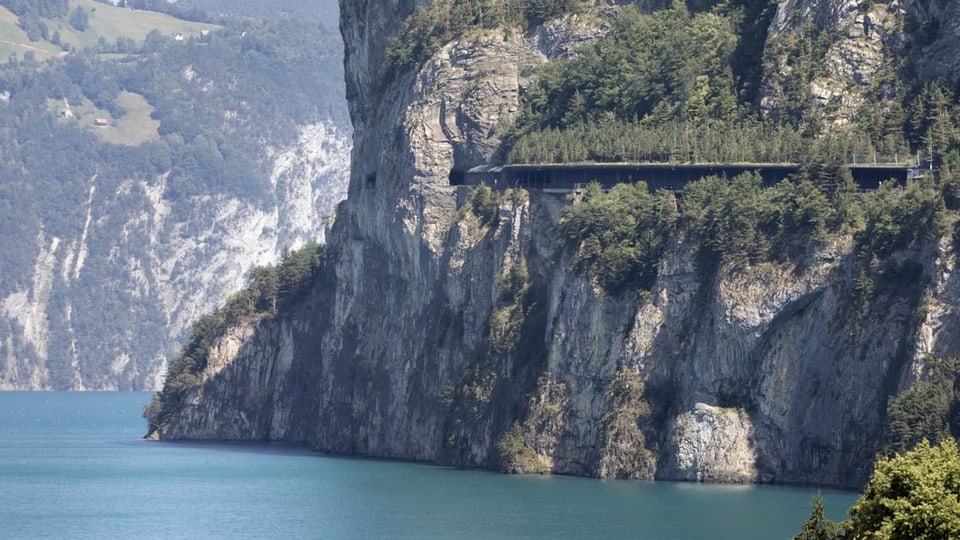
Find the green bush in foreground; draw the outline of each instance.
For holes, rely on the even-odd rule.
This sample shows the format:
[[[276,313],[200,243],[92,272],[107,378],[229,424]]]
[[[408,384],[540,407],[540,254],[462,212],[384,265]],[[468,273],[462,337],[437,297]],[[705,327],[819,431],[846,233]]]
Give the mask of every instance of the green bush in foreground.
[[[822,515],[822,501],[815,501],[811,518],[804,524],[802,533],[794,538],[800,540],[815,539],[886,540],[951,539],[960,538],[960,455],[955,439],[949,438],[935,446],[923,440],[912,451],[890,458],[882,457],[876,462],[874,471],[862,495],[849,511],[851,518],[838,527]]]

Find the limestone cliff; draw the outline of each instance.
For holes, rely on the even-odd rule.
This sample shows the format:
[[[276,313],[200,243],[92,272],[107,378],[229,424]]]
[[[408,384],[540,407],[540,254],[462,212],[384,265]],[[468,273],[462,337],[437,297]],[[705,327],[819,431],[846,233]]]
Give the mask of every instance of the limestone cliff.
[[[355,130],[349,198],[340,208],[329,239],[325,268],[308,294],[280,316],[233,329],[216,345],[198,387],[188,393],[181,409],[156,435],[166,439],[300,440],[321,451],[515,470],[609,477],[736,482],[793,482],[855,487],[866,478],[878,445],[888,397],[912,383],[925,353],[955,353],[958,282],[948,245],[930,241],[918,251],[897,255],[916,262],[911,287],[878,287],[865,299],[856,280],[863,265],[849,238],[840,237],[800,262],[729,264],[708,271],[697,267],[693,242],[677,237],[663,256],[651,295],[606,295],[579,271],[553,228],[567,199],[562,195],[520,191],[503,192],[492,216],[472,211],[468,191],[448,186],[450,173],[490,161],[498,145],[496,124],[516,109],[531,67],[597,30],[573,16],[526,35],[491,30],[445,46],[417,73],[390,74],[384,62],[384,46],[414,1],[341,1],[348,95]],[[780,5],[786,21],[794,2]]]
[[[804,67],[796,63],[798,47],[807,47],[815,67],[801,83],[806,87],[809,103],[828,125],[846,125],[870,96],[884,104],[899,91],[896,75],[906,72],[922,81],[941,80],[956,84],[959,64],[955,52],[960,43],[960,4],[953,2],[898,1],[878,2],[855,0],[788,0],[780,2],[770,27],[764,57],[764,86],[761,105],[767,114],[778,115],[787,87],[798,82]]]

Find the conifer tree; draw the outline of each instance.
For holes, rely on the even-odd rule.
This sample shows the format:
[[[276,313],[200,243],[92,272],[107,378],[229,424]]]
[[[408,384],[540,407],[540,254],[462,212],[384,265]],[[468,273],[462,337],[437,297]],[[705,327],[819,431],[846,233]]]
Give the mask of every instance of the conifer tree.
[[[837,540],[841,538],[842,527],[828,518],[824,514],[824,507],[822,495],[818,492],[814,499],[810,518],[803,524],[801,533],[795,536],[793,540]]]

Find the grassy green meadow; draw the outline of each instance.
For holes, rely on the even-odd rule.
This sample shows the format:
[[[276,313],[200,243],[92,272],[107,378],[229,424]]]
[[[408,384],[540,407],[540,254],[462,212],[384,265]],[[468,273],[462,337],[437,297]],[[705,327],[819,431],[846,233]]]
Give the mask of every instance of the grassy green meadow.
[[[58,32],[60,41],[76,49],[96,46],[101,37],[111,45],[120,37],[132,39],[140,45],[151,31],[156,30],[165,35],[180,33],[185,37],[199,36],[201,31],[217,29],[216,25],[184,21],[162,13],[124,8],[100,3],[93,0],[70,0],[70,10],[83,6],[89,16],[89,27],[83,32],[79,32],[69,24],[68,18],[58,19],[42,19],[52,35]],[[13,55],[23,59],[24,54],[32,51],[39,61],[64,53],[61,47],[48,41],[30,41],[25,32],[17,26],[18,17],[7,9],[0,7],[0,59],[6,59]]]

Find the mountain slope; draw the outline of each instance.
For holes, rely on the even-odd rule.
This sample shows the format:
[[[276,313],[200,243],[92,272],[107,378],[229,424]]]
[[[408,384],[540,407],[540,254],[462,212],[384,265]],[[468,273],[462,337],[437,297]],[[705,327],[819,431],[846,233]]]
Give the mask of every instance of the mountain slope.
[[[241,288],[251,267],[275,262],[284,251],[323,238],[326,218],[345,194],[350,130],[338,73],[342,69],[340,37],[309,21],[268,22],[235,19],[208,35],[178,39],[153,31],[142,44],[124,39],[43,63],[28,59],[0,67],[3,169],[1,238],[9,250],[0,274],[0,389],[148,389],[160,386],[167,358],[176,353],[190,324]],[[97,5],[102,19],[110,6]]]

